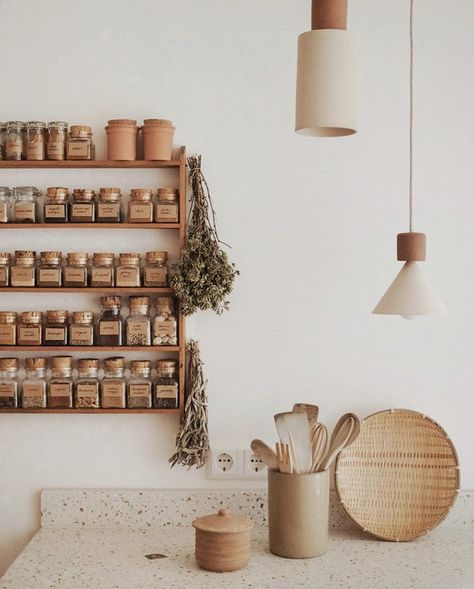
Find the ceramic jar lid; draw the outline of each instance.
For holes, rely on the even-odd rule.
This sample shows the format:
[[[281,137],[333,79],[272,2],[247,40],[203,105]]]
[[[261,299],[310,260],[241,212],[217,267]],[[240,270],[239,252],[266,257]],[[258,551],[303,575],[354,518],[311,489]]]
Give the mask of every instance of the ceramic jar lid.
[[[253,522],[246,516],[235,515],[225,508],[221,508],[218,513],[204,516],[193,521],[193,527],[201,531],[216,533],[238,533],[251,530],[253,527]]]

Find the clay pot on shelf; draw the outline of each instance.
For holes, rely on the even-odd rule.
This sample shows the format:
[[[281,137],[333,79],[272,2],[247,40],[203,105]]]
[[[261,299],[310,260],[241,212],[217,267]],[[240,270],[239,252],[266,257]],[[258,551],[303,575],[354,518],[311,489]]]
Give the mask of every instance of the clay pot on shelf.
[[[142,128],[144,149],[144,160],[172,160],[173,140],[175,129],[171,121],[163,119],[146,119]]]
[[[107,136],[107,145],[108,159],[118,161],[132,161],[136,159],[137,145],[137,139],[138,129],[136,120],[126,119],[116,119],[114,120],[109,120],[108,124],[105,128]]]

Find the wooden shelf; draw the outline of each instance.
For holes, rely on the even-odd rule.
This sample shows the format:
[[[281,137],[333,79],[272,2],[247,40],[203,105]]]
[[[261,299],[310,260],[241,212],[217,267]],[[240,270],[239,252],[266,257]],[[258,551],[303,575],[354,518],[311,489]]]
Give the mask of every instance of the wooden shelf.
[[[69,160],[55,161],[51,160],[31,161],[24,160],[20,161],[8,160],[2,160],[0,163],[0,169],[95,169],[93,168],[102,169],[107,168],[138,169],[149,168],[153,169],[162,168],[180,168],[180,160],[158,161],[147,161],[143,160],[127,161],[95,160]]]
[[[160,288],[156,287],[115,287],[111,288],[91,287],[32,287],[0,287],[0,293],[55,293],[59,294],[66,293],[84,293],[82,294],[94,293],[108,295],[113,295],[126,294],[130,295],[141,294],[168,294],[172,295],[175,291],[171,288],[165,287]]]
[[[0,352],[5,352],[7,351],[12,354],[16,352],[95,352],[147,352],[151,353],[164,352],[180,352],[180,346],[106,346],[18,346],[0,346]]]
[[[176,230],[181,228],[180,223],[0,223],[0,229],[113,229],[117,230],[124,229],[140,229],[144,230],[149,229],[172,229]]]
[[[92,415],[103,414],[170,414],[180,414],[180,408],[165,409],[86,409],[88,408],[75,409],[27,408],[0,408],[0,413],[21,414],[88,414]]]

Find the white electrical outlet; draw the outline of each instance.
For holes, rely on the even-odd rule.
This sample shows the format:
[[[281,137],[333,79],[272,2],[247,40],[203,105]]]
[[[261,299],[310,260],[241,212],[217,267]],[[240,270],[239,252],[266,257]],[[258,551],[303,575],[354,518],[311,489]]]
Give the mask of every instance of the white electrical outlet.
[[[236,449],[211,449],[210,455],[210,459],[208,462],[208,478],[215,479],[213,478],[237,479],[242,478],[243,474],[242,456],[240,451]]]
[[[243,452],[243,474],[244,478],[259,479],[266,479],[267,475],[267,466],[263,463],[261,459],[257,458],[251,449],[245,449]]]

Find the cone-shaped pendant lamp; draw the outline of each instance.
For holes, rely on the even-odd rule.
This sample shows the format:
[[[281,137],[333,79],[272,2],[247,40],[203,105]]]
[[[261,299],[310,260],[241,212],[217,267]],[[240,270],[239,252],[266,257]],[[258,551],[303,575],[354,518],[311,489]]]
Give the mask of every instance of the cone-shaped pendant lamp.
[[[358,76],[356,59],[355,40],[353,34],[346,30],[347,22],[347,0],[312,0],[312,30],[298,36],[298,53],[295,131],[300,134],[312,136],[334,137],[354,134],[357,130],[357,80]]]
[[[401,270],[373,311],[374,314],[399,315],[407,319],[412,319],[418,316],[436,316],[448,314],[444,305],[427,280],[417,262],[426,260],[426,234],[412,231],[413,221],[413,4],[414,0],[410,0],[410,113],[409,186],[409,232],[397,234],[397,260],[406,262]]]

